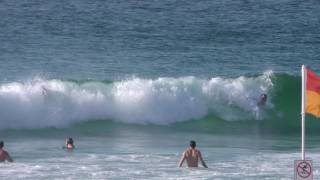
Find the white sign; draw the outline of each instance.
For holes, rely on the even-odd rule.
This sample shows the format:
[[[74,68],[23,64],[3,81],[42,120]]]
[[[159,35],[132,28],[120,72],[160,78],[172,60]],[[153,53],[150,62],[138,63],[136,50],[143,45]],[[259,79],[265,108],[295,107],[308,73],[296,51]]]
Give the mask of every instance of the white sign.
[[[313,176],[312,161],[310,160],[295,160],[294,164],[294,168],[295,180],[313,180]]]

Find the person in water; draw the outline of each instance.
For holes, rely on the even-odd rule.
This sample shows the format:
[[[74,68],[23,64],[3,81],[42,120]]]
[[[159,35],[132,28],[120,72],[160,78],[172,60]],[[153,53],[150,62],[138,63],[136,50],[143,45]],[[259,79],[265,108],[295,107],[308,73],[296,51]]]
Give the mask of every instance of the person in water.
[[[12,162],[13,162],[13,161],[8,152],[3,149],[4,145],[4,142],[2,141],[0,141],[0,162],[6,162],[4,161]]]
[[[267,94],[261,94],[260,99],[258,103],[259,106],[262,106],[266,104],[267,98]]]
[[[65,146],[62,148],[66,149],[71,150],[75,148],[73,140],[70,136],[69,138],[67,138],[65,142]]]
[[[42,90],[42,94],[43,96],[47,96],[49,91],[48,90],[45,86],[41,86]]]
[[[190,142],[190,146],[187,150],[183,152],[181,159],[179,163],[179,167],[182,167],[184,161],[186,160],[187,162],[188,167],[198,167],[198,164],[199,158],[201,162],[203,167],[208,168],[202,157],[201,152],[197,149],[196,148],[196,142],[192,140]]]

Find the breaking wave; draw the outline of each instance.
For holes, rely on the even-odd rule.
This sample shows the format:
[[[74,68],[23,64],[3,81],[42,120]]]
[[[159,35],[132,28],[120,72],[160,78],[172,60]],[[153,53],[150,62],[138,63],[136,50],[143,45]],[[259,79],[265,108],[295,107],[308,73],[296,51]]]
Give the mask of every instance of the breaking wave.
[[[155,79],[132,78],[120,81],[109,82],[101,81],[85,81],[85,82],[35,78],[29,81],[19,82],[4,83],[0,85],[0,115],[1,119],[0,124],[1,129],[14,128],[32,128],[55,127],[64,127],[74,123],[100,119],[126,123],[149,124],[170,124],[184,121],[201,119],[211,114],[226,121],[257,120],[262,120],[267,117],[263,109],[274,109],[273,99],[269,97],[267,102],[262,109],[258,104],[259,100],[261,94],[266,94],[271,97],[274,86],[272,71],[268,71],[259,76],[251,77],[247,77],[243,76],[235,78],[214,77],[210,79],[203,79],[191,76],[178,78],[162,77]]]

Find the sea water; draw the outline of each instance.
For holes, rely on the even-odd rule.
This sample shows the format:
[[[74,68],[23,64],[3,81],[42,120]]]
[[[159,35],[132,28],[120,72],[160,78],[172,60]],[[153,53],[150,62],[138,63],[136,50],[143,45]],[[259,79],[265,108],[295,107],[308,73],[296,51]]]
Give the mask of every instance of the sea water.
[[[0,179],[253,179],[294,179],[294,160],[301,159],[300,116],[300,68],[303,63],[320,74],[320,3],[316,1],[288,1],[284,0],[254,1],[149,1],[95,0],[90,2],[81,0],[57,1],[25,0],[1,0],[0,8],[0,137],[15,162],[0,164]],[[312,116],[306,115],[306,157],[313,160],[314,179],[319,179],[320,121]],[[188,146],[190,140],[195,140],[209,168],[177,168],[182,153]],[[71,152],[63,150],[64,141],[68,136],[74,139],[76,149]],[[260,94],[268,94],[267,102],[263,106],[258,105]]]

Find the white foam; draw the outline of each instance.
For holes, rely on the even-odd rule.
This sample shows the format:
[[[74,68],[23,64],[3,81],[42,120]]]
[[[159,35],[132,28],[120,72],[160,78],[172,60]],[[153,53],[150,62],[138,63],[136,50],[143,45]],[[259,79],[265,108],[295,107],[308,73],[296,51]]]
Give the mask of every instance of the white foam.
[[[261,119],[261,114],[257,104],[258,99],[261,93],[267,93],[272,87],[271,76],[273,72],[267,72],[262,75],[254,78],[240,77],[233,79],[226,79],[218,77],[207,80],[193,77],[146,79],[136,78],[116,82],[108,84],[100,82],[77,83],[58,80],[35,79],[24,83],[17,82],[2,84],[0,87],[0,128],[31,128],[46,127],[50,126],[59,127],[65,126],[75,122],[84,121],[95,119],[112,119],[116,121],[135,123],[144,123],[165,124],[193,119],[198,119],[205,116],[210,112],[214,113],[226,120],[238,120],[252,118]],[[272,106],[269,100],[267,106]]]

